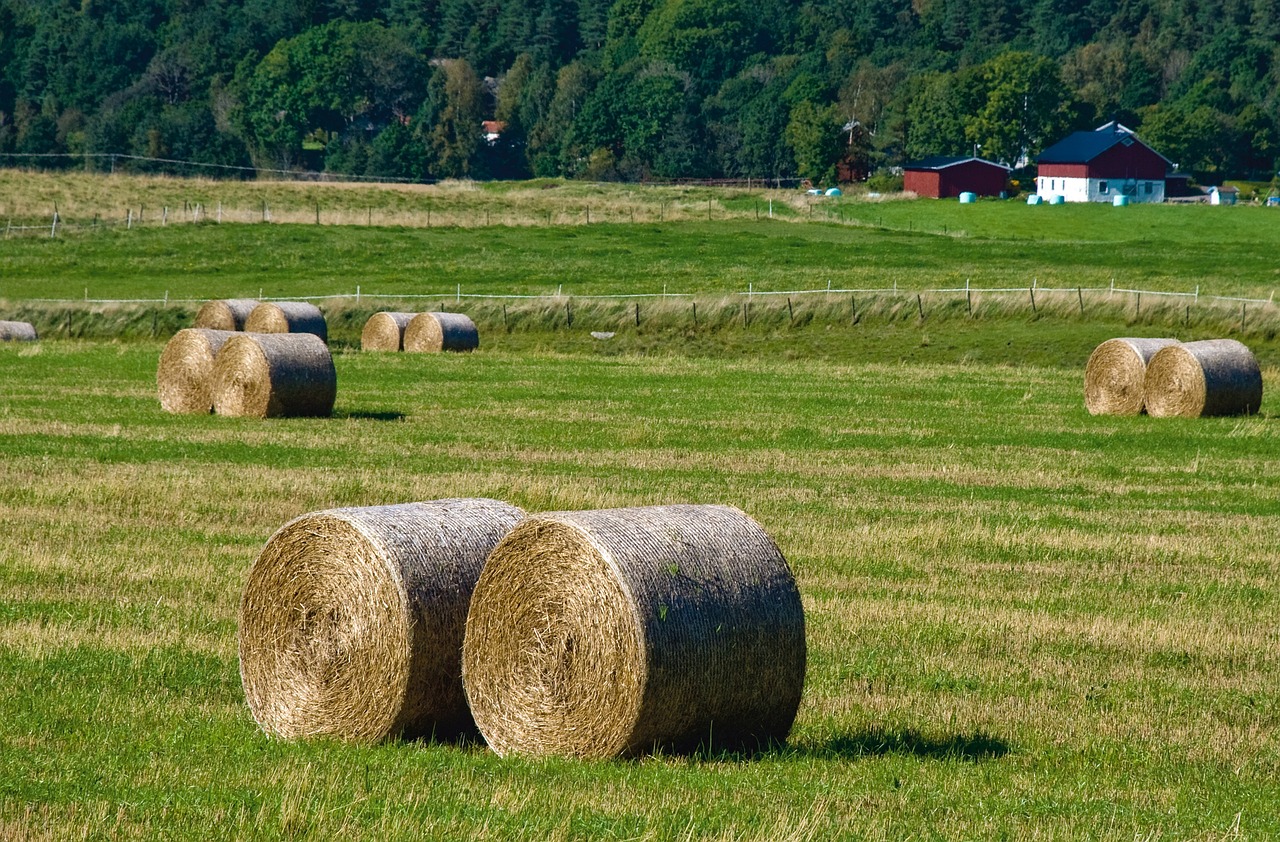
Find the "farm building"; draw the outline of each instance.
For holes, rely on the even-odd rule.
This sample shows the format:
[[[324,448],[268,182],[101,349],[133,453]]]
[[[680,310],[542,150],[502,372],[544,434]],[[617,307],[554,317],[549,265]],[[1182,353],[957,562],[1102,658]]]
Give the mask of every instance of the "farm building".
[[[904,166],[904,190],[913,192],[920,196],[936,198],[955,198],[966,191],[982,196],[996,196],[1004,193],[1010,168],[996,163],[975,157],[958,157],[932,156]]]
[[[1145,144],[1129,128],[1112,121],[1093,131],[1077,131],[1043,151],[1038,160],[1037,194],[1046,199],[1058,195],[1068,202],[1111,202],[1118,194],[1136,202],[1162,202],[1165,198],[1165,178],[1172,168],[1171,162]]]

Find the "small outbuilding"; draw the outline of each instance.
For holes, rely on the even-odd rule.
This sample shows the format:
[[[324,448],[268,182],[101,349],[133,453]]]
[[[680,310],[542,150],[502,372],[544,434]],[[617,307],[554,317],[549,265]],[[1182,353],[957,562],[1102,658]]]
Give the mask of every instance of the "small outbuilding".
[[[903,166],[904,190],[915,193],[919,196],[938,198],[957,198],[963,193],[971,193],[981,196],[999,196],[1006,192],[1010,168],[990,161],[975,157],[959,157],[933,156]]]

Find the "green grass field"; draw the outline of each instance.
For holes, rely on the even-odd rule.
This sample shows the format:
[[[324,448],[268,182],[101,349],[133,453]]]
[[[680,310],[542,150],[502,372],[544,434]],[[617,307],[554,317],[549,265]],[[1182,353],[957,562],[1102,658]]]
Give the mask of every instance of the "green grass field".
[[[1021,301],[984,299],[971,317],[963,300],[887,301],[799,301],[765,300],[746,327],[727,286],[781,282],[775,239],[819,243],[947,266],[952,246],[980,239],[831,224],[767,226],[746,220],[497,230],[507,245],[486,246],[477,229],[199,225],[0,241],[0,318],[38,314],[46,338],[0,351],[0,838],[451,839],[1270,839],[1280,836],[1280,406],[1274,316],[1262,309],[1244,334],[1231,333],[1234,314],[1184,310],[1048,301],[1033,315]],[[629,762],[499,759],[479,744],[274,742],[259,732],[245,705],[236,662],[236,607],[249,566],[273,530],[304,511],[456,496],[495,496],[534,511],[681,502],[732,503],[755,517],[774,536],[796,572],[806,609],[809,655],[805,695],[789,745],[758,756],[651,757]],[[339,393],[333,418],[260,420],[165,415],[155,395],[155,368],[165,337],[191,315],[191,307],[107,310],[30,303],[101,283],[104,297],[256,293],[305,294],[316,284],[419,284],[403,263],[412,253],[431,266],[471,266],[476,253],[502,255],[475,283],[541,290],[569,265],[601,289],[702,283],[698,325],[684,302],[644,302],[639,328],[630,303],[580,302],[571,326],[560,302],[514,306],[476,302],[482,349],[469,355],[364,354],[354,347],[368,305],[332,305]],[[1258,351],[1267,388],[1259,416],[1200,420],[1089,417],[1082,403],[1083,360],[1106,337],[1174,334],[1187,338],[1235,334]],[[1162,263],[1169,289],[1207,283],[1192,271],[1226,250],[1249,271],[1223,294],[1263,292],[1270,245],[1170,215],[1217,238]],[[896,202],[882,213],[929,213],[950,228],[968,206]],[[738,258],[738,271],[718,279],[698,275],[698,252]],[[1092,268],[1070,234],[1048,242]],[[293,260],[322,249],[320,281]],[[1029,271],[1077,272],[1022,254]],[[1039,208],[977,205],[990,216]],[[1141,261],[1127,244],[1105,260]],[[555,271],[520,281],[545,260]],[[570,232],[591,249],[565,247]]]

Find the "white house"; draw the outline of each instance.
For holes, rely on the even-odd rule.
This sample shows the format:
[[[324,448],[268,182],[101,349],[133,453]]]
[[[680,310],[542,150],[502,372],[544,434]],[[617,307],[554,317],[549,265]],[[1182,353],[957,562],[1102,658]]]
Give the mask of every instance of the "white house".
[[[1165,198],[1165,177],[1172,167],[1171,162],[1144,144],[1130,129],[1116,122],[1110,122],[1093,131],[1075,132],[1042,152],[1038,160],[1037,194],[1047,200],[1060,195],[1066,202],[1112,202],[1117,195],[1127,196],[1131,202],[1163,202]]]

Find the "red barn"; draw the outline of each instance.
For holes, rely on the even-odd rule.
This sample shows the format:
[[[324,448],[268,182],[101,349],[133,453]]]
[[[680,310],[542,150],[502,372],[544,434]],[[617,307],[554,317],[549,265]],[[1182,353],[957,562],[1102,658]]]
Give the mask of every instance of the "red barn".
[[[965,192],[969,192],[982,196],[998,196],[1005,192],[1010,168],[996,163],[975,157],[956,157],[934,156],[904,166],[904,190],[913,192],[920,196],[939,198],[954,198]]]
[[[1116,122],[1110,122],[1093,131],[1075,132],[1042,152],[1038,160],[1037,193],[1045,198],[1060,196],[1067,202],[1112,202],[1117,195],[1139,202],[1163,202],[1166,196],[1166,177],[1172,167],[1169,161],[1142,142],[1131,130]]]

